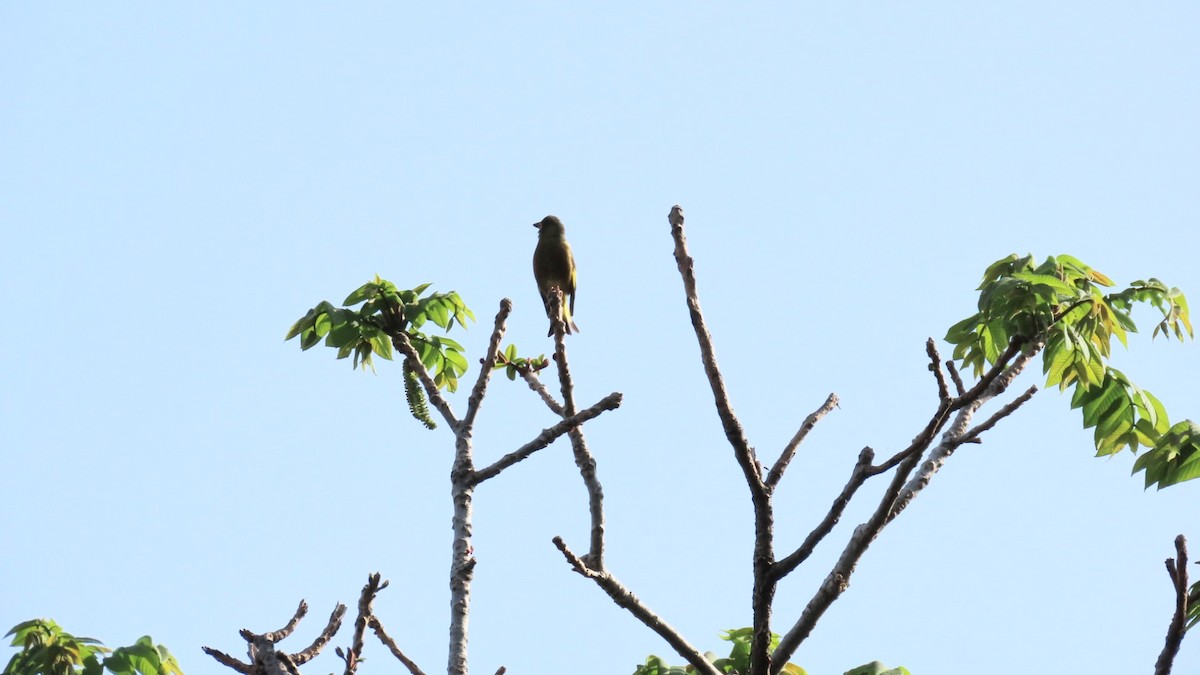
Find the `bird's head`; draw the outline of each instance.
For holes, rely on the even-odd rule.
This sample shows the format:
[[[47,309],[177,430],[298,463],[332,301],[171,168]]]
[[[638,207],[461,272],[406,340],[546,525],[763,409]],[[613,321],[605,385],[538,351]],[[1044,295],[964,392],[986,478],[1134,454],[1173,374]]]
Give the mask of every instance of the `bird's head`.
[[[534,223],[533,226],[539,229],[539,234],[551,236],[562,235],[564,227],[560,219],[557,216],[549,215],[537,223]]]

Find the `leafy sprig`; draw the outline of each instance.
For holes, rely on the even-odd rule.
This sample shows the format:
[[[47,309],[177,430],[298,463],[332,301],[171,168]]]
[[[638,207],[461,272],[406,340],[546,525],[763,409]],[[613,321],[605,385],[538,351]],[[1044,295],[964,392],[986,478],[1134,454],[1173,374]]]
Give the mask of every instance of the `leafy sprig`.
[[[154,644],[149,636],[140,637],[134,645],[113,650],[103,646],[97,639],[75,636],[65,631],[51,619],[35,619],[15,625],[5,636],[14,636],[10,644],[23,649],[10,659],[3,671],[3,675],[100,675],[106,670],[116,675],[183,675],[177,661],[164,646]]]
[[[519,357],[516,344],[510,344],[498,353],[494,370],[504,369],[509,380],[515,380],[518,374],[523,370],[528,370],[532,372],[537,372],[548,366],[548,362],[544,354],[534,357]]]
[[[458,379],[467,371],[468,365],[463,346],[448,337],[428,334],[419,330],[429,322],[448,333],[456,323],[465,329],[467,319],[475,320],[474,315],[456,292],[422,294],[431,286],[427,283],[410,290],[400,290],[392,283],[376,275],[374,279],[351,292],[339,308],[324,300],[294,323],[285,336],[285,341],[299,337],[301,350],[307,350],[324,340],[327,347],[337,349],[337,359],[353,356],[352,367],[374,370],[373,355],[392,361],[394,354],[393,341],[402,334],[406,336],[439,389],[457,391]],[[428,411],[425,394],[406,358],[404,372],[406,397],[412,415],[430,429],[437,427]]]
[[[1114,337],[1127,347],[1127,334],[1138,331],[1130,313],[1137,303],[1149,304],[1162,314],[1152,335],[1174,335],[1178,340],[1194,336],[1184,293],[1156,279],[1135,281],[1119,292],[1104,292],[1115,285],[1111,279],[1070,255],[1053,256],[1036,265],[1031,254],[1020,258],[1014,254],[989,266],[981,283],[977,312],[949,328],[945,340],[955,345],[953,356],[978,376],[1014,343],[1029,349],[1042,342],[1043,371],[1047,377],[1046,386],[1073,387],[1071,407],[1081,409],[1085,428],[1093,428],[1097,456],[1111,455],[1127,447],[1135,454],[1141,446],[1151,449],[1134,463],[1134,471],[1146,471],[1146,485],[1165,486],[1200,476],[1200,434],[1189,420],[1172,426],[1161,402],[1149,392],[1137,387],[1122,373],[1108,365]]]

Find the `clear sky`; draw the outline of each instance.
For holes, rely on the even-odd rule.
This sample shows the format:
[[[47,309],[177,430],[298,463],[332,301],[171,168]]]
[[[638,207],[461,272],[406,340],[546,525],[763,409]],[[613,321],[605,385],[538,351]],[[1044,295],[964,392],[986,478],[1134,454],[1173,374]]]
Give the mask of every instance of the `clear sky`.
[[[830,391],[843,401],[805,443],[778,496],[779,548],[790,551],[824,512],[864,444],[888,455],[910,442],[937,403],[922,344],[971,312],[983,268],[1008,253],[1073,254],[1122,283],[1155,275],[1199,298],[1200,9],[1194,2],[794,3],[734,7],[725,3],[60,3],[0,3],[0,280],[8,328],[0,334],[4,467],[0,477],[0,624],[44,616],[115,647],[147,633],[174,650],[188,674],[223,672],[199,646],[245,654],[237,629],[275,630],[305,597],[313,611],[289,646],[305,647],[337,601],[353,604],[370,571],[392,580],[375,605],[385,624],[428,673],[445,668],[452,435],[426,431],[406,415],[399,367],[382,362],[375,376],[282,340],[288,325],[321,299],[336,301],[377,273],[402,285],[459,291],[481,320],[459,338],[476,366],[501,297],[515,301],[507,338],[532,355],[551,350],[530,269],[534,222],[551,212],[563,218],[579,264],[578,326],[569,346],[581,403],[621,390],[625,405],[586,427],[608,498],[610,569],[700,648],[723,652],[717,631],[749,624],[749,496],[712,409],[674,262],[666,216],[673,203],[684,206],[702,300],[736,409],[759,453],[770,460]],[[1200,481],[1146,493],[1128,454],[1100,461],[1067,398],[1048,391],[974,446],[964,447],[867,554],[850,585],[794,659],[813,674],[835,674],[875,658],[926,675],[973,671],[1150,673],[1173,603],[1163,564],[1180,532],[1200,545]],[[586,497],[564,442],[481,487],[475,498],[477,570],[470,637],[474,671],[624,673],[667,646],[566,565],[549,539],[586,547]],[[1150,339],[1151,310],[1134,315],[1144,330],[1113,363],[1163,400],[1174,419],[1200,418],[1199,347]],[[555,419],[524,386],[496,379],[479,418],[476,454],[482,464],[526,442]],[[808,565],[782,583],[774,612],[780,633],[796,618],[883,483],[877,480]],[[1177,672],[1200,670],[1200,645],[1185,642]],[[363,672],[397,672],[376,642]],[[332,651],[308,671],[340,670]]]

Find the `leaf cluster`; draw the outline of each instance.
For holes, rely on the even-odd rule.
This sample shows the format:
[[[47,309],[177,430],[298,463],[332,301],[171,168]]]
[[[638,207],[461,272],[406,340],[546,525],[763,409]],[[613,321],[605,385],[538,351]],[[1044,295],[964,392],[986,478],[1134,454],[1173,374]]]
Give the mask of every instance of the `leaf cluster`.
[[[721,639],[732,643],[730,655],[720,659],[714,652],[707,652],[703,655],[721,672],[732,675],[736,675],[750,672],[750,656],[754,630],[750,627],[726,630],[720,634]],[[692,666],[669,666],[659,657],[651,655],[644,664],[638,666],[632,675],[693,675],[697,670]],[[806,671],[796,664],[788,663],[780,671],[786,675],[806,675]],[[780,637],[773,633],[770,647],[772,651],[778,647]]]
[[[1181,291],[1153,278],[1135,281],[1122,291],[1105,292],[1115,285],[1111,279],[1070,255],[1053,256],[1036,265],[1032,255],[1021,257],[1013,254],[989,266],[979,287],[978,312],[949,328],[945,340],[955,345],[953,357],[979,376],[1013,345],[1032,350],[1041,342],[1046,386],[1073,387],[1071,407],[1081,409],[1085,428],[1093,428],[1097,456],[1112,455],[1127,447],[1135,454],[1141,446],[1151,449],[1135,463],[1134,471],[1146,470],[1146,484],[1162,487],[1200,476],[1200,436],[1191,431],[1196,426],[1189,421],[1172,426],[1163,405],[1149,392],[1136,387],[1124,374],[1108,365],[1114,338],[1127,347],[1127,334],[1138,331],[1130,313],[1137,303],[1150,304],[1162,314],[1152,334],[1174,335],[1177,339],[1193,336],[1186,299]]]
[[[96,639],[75,636],[66,632],[51,619],[35,619],[15,625],[5,636],[14,636],[10,644],[22,649],[10,659],[1,675],[100,675],[106,670],[115,675],[183,675],[178,663],[164,646],[154,644],[150,636],[143,636],[132,646],[109,650]]]
[[[510,344],[498,353],[494,370],[505,369],[507,378],[514,381],[519,373],[526,370],[533,372],[537,372],[548,366],[548,362],[544,354],[532,358],[520,357],[515,344]]]
[[[465,329],[467,319],[476,320],[457,292],[422,294],[431,286],[427,283],[409,290],[400,290],[392,283],[376,275],[374,279],[351,292],[338,308],[327,301],[321,302],[293,324],[285,336],[285,341],[299,337],[301,350],[307,350],[323,341],[326,346],[337,350],[337,359],[353,356],[352,367],[374,370],[373,355],[393,361],[393,343],[401,334],[407,337],[439,389],[457,391],[458,379],[467,371],[468,365],[462,345],[447,337],[427,334],[421,330],[426,324],[432,324],[448,332],[456,323]],[[405,390],[411,414],[429,428],[436,426],[429,414],[424,392],[415,373],[405,359]]]

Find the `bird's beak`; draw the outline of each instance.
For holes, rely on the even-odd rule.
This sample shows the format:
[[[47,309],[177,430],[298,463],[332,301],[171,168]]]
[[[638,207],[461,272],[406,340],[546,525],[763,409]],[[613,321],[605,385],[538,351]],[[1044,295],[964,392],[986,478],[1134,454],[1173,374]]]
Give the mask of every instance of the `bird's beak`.
[[[541,223],[539,222],[533,224],[533,227],[541,229],[540,228]]]

